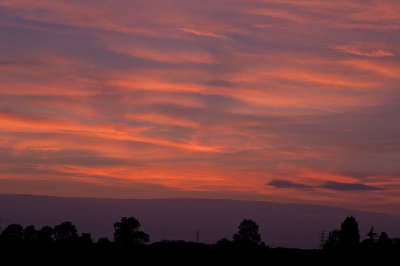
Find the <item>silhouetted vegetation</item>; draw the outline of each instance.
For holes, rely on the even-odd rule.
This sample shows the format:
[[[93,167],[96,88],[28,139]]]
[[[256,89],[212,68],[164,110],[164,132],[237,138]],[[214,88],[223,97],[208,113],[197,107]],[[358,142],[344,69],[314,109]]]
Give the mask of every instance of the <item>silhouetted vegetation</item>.
[[[194,242],[165,240],[149,244],[151,236],[140,230],[141,225],[138,219],[131,217],[123,217],[118,221],[114,223],[114,240],[103,237],[94,242],[89,233],[78,234],[78,230],[72,222],[67,221],[53,227],[45,226],[38,230],[32,224],[25,227],[18,224],[10,224],[0,233],[0,256],[11,256],[15,259],[37,259],[61,257],[68,258],[73,254],[82,255],[89,259],[108,260],[113,263],[139,257],[151,261],[165,259],[171,262],[183,261],[192,264],[182,258],[194,259],[208,263],[207,259],[214,258],[221,263],[232,262],[240,262],[247,264],[260,261],[267,263],[273,260],[278,260],[282,263],[303,261],[316,262],[326,261],[334,262],[351,255],[355,258],[364,260],[369,262],[374,259],[377,261],[387,257],[398,257],[400,253],[400,238],[391,239],[386,232],[381,232],[378,236],[373,225],[362,242],[359,235],[358,222],[353,216],[345,218],[339,229],[335,229],[330,232],[323,244],[321,249],[310,250],[275,248],[270,248],[262,242],[258,224],[254,221],[249,219],[243,219],[238,226],[238,231],[234,233],[231,240],[226,238],[219,240],[214,244],[209,244]],[[26,254],[19,257],[14,254]]]
[[[238,232],[233,235],[233,242],[236,244],[248,246],[258,245],[261,244],[261,236],[259,233],[259,225],[255,222],[250,219],[244,219],[240,224],[238,228]]]
[[[140,222],[136,218],[132,217],[127,218],[123,216],[119,222],[114,223],[114,240],[116,244],[125,247],[133,246],[137,246],[141,245],[150,241],[149,235],[144,232],[139,230],[140,228]]]
[[[21,225],[17,224],[10,224],[3,230],[0,236],[0,240],[3,242],[15,242],[22,241],[23,239],[23,228]]]
[[[53,241],[53,232],[54,232],[52,227],[48,226],[45,226],[37,232],[37,240],[40,242],[44,243],[48,243]]]
[[[353,249],[358,247],[360,242],[360,236],[358,227],[358,223],[354,217],[350,216],[345,219],[341,226],[339,237],[339,244],[340,248]]]
[[[55,240],[60,242],[75,241],[78,239],[77,229],[76,228],[70,221],[67,221],[63,223],[54,227],[53,233],[54,237]]]
[[[326,241],[323,246],[324,249],[330,250],[339,248],[340,244],[339,243],[340,235],[340,231],[336,229],[329,232],[328,237]]]
[[[357,220],[351,216],[346,218],[342,224],[340,230],[336,229],[331,231],[328,236],[322,248],[327,251],[343,251],[356,253],[363,252],[369,252],[369,255],[374,254],[380,254],[383,252],[394,252],[400,253],[400,239],[392,239],[388,236],[386,232],[381,232],[379,239],[373,225],[366,235],[367,238],[360,242],[360,237]]]
[[[350,216],[351,217],[347,217],[341,225],[341,230],[336,229],[331,231],[328,236],[328,238],[324,245],[323,244],[324,249],[354,249],[359,247],[360,243],[360,238],[358,226],[358,223],[354,217]],[[367,234],[372,234],[371,231]]]

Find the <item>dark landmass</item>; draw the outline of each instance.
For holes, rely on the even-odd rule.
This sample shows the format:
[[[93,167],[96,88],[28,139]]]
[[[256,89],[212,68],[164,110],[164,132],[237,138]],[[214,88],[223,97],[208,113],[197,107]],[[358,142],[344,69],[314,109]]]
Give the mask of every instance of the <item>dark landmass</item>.
[[[171,243],[160,246],[151,245],[129,249],[123,248],[106,248],[97,246],[91,247],[67,247],[63,246],[49,247],[34,247],[26,246],[13,249],[1,247],[0,257],[11,265],[40,265],[90,265],[171,265],[352,265],[391,265],[398,260],[400,253],[398,249],[394,251],[378,251],[372,252],[368,250],[338,251],[308,250],[281,248],[237,248],[227,249],[203,244],[189,243],[181,244]]]
[[[346,216],[353,216],[358,218],[361,238],[365,238],[372,225],[377,232],[385,231],[392,237],[400,237],[400,218],[380,213],[357,211],[325,206],[311,205],[282,204],[266,202],[206,199],[165,199],[143,200],[108,199],[86,198],[68,198],[22,195],[0,195],[0,211],[1,229],[14,222],[23,226],[33,225],[37,228],[47,225],[54,226],[65,221],[70,221],[78,227],[79,232],[89,232],[95,241],[103,236],[112,239],[114,230],[113,223],[123,217],[133,216],[139,219],[143,230],[150,235],[151,243],[159,242],[163,240],[181,240],[189,242],[194,242],[198,240],[203,243],[212,244],[223,238],[231,239],[240,221],[246,217],[259,223],[261,237],[265,244],[273,248],[282,247],[288,248],[317,249],[320,245],[320,235],[323,230],[327,236],[329,231],[337,228]]]
[[[104,237],[94,240],[89,232],[80,232],[74,223],[67,221],[54,225],[46,225],[38,227],[33,224],[23,226],[17,223],[11,223],[0,230],[0,258],[5,262],[12,264],[58,264],[145,264],[203,265],[208,264],[242,264],[246,265],[276,263],[283,264],[332,265],[355,264],[386,264],[400,257],[400,238],[392,238],[384,231],[378,233],[372,225],[365,237],[360,236],[358,219],[353,216],[347,216],[341,224],[334,229],[320,236],[320,245],[318,249],[273,248],[268,245],[268,239],[263,239],[260,233],[260,225],[252,219],[243,218],[235,230],[231,230],[231,238],[222,238],[211,244],[199,241],[200,232],[196,231],[196,241],[172,240],[150,241],[151,237],[143,228],[141,222],[135,216],[122,216],[110,225],[113,229],[112,238]],[[136,200],[122,201],[137,210],[145,207],[155,207],[148,211],[153,214],[162,210],[160,204],[169,215],[173,216],[176,223],[184,225],[200,214],[215,215],[203,217],[204,221],[216,222],[215,217],[223,217],[215,211],[224,211],[224,214],[231,214],[232,210],[225,211],[220,207],[236,206],[252,208],[252,213],[272,211],[276,204],[255,202],[243,202],[214,200],[175,199],[171,200]],[[72,210],[78,211],[82,217],[87,217],[80,212],[85,208],[87,213],[94,213],[91,208],[97,207],[103,215],[109,213],[112,207],[121,207],[119,200],[71,199],[47,197],[2,195],[1,208],[3,214],[12,209],[14,214],[26,211],[25,215],[46,214],[41,219],[55,217],[61,213],[68,213]],[[308,213],[318,206],[299,206]],[[55,211],[64,206],[62,212],[48,213],[53,207]],[[207,208],[209,213],[204,213],[205,203],[214,205]],[[165,226],[162,216],[158,222],[160,227]],[[94,225],[104,218],[98,217],[99,221],[89,219]],[[287,205],[278,204],[282,207]]]

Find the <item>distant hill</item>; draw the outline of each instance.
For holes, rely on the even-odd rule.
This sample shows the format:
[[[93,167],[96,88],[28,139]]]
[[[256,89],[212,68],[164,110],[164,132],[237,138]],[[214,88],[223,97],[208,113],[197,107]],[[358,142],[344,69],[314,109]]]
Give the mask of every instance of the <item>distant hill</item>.
[[[68,220],[72,221],[81,232],[90,232],[94,239],[105,236],[112,239],[113,231],[113,223],[123,216],[133,216],[139,219],[142,225],[142,229],[150,235],[152,241],[159,241],[165,239],[195,241],[198,229],[201,242],[213,243],[220,239],[225,238],[231,239],[232,235],[237,231],[237,227],[243,218],[249,218],[255,220],[259,225],[263,240],[268,245],[275,247],[308,248],[317,248],[319,243],[319,235],[322,230],[328,231],[338,228],[346,216],[353,215],[358,219],[362,239],[366,238],[366,234],[373,224],[377,232],[385,231],[392,237],[400,237],[400,217],[378,213],[357,211],[325,206],[311,205],[282,204],[266,202],[211,199],[155,199],[149,200],[133,199],[63,198],[57,197],[22,195],[0,195],[0,224],[2,229],[9,223],[18,223],[25,226],[32,224],[39,228],[44,225],[55,225]]]

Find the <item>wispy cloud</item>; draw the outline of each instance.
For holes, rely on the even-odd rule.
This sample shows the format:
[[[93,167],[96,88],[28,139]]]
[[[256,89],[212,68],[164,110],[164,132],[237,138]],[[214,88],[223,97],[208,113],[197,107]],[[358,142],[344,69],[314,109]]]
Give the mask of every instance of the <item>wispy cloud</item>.
[[[184,32],[189,33],[200,36],[211,37],[221,39],[227,39],[227,37],[221,34],[217,34],[217,33],[203,31],[189,28],[180,28],[179,30],[183,31]]]
[[[377,45],[366,43],[351,43],[353,44],[343,45],[338,45],[333,48],[344,53],[346,53],[363,56],[370,57],[376,57],[395,56],[392,52],[387,49],[383,48],[381,48]]]

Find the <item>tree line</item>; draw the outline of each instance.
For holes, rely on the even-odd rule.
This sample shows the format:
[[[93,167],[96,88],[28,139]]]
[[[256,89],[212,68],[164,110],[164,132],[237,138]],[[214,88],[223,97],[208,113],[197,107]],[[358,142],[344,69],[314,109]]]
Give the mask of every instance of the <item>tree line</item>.
[[[150,238],[148,234],[142,231],[140,221],[134,217],[123,217],[113,224],[114,228],[114,235],[113,240],[103,237],[94,242],[89,233],[83,233],[79,235],[76,227],[72,222],[67,221],[53,227],[49,226],[45,226],[38,230],[32,225],[24,227],[18,224],[10,224],[0,233],[0,244],[5,245],[66,245],[80,247],[87,246],[85,247],[93,246],[109,248],[111,247],[116,248],[120,247],[125,248],[149,246]],[[358,223],[355,217],[349,216],[344,220],[339,229],[332,230],[324,240],[321,246],[323,250],[350,250],[359,249],[396,250],[400,251],[400,238],[391,239],[386,232],[381,232],[379,236],[375,231],[374,227],[372,226],[365,239],[360,242],[360,235],[358,227]],[[238,231],[234,233],[231,240],[225,238],[218,241],[211,246],[222,248],[249,247],[269,249],[262,240],[259,231],[259,225],[254,221],[250,219],[243,219],[238,227]],[[157,247],[180,246],[193,247],[207,244],[181,241],[165,241],[152,243],[150,246]]]
[[[341,225],[340,229],[337,229],[330,231],[327,238],[322,245],[323,248],[328,250],[341,249],[354,249],[358,248],[369,249],[374,249],[387,250],[395,248],[400,248],[400,239],[398,238],[391,239],[385,231],[381,232],[379,238],[375,230],[373,225],[367,234],[366,233],[367,238],[360,242],[360,235],[358,227],[358,223],[355,217],[349,215],[344,221]]]

